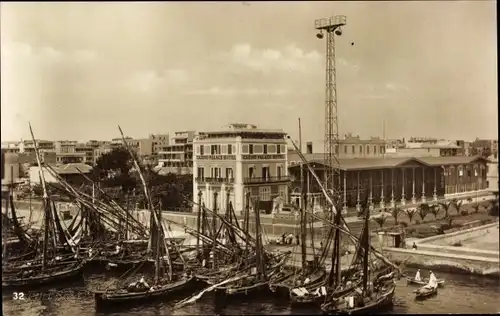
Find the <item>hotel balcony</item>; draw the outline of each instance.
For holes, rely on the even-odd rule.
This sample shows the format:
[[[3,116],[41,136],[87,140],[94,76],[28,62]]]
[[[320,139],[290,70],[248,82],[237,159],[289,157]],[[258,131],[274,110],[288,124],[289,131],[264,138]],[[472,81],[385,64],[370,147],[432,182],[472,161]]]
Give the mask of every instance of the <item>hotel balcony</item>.
[[[234,182],[234,178],[219,178],[201,177],[196,177],[195,180],[198,183],[217,184],[233,184]]]
[[[291,177],[287,176],[277,176],[275,177],[257,177],[245,178],[244,180],[244,184],[253,184],[270,183],[289,182]]]

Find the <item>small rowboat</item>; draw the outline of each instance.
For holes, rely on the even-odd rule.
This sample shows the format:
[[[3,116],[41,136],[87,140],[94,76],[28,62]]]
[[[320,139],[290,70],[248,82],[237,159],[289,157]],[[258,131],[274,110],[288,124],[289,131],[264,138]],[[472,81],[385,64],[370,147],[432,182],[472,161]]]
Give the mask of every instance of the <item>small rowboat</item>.
[[[137,303],[160,298],[164,301],[169,300],[172,296],[181,292],[187,292],[195,289],[195,280],[192,276],[191,278],[179,280],[174,282],[160,285],[137,292],[129,292],[124,288],[105,291],[95,291],[94,295],[96,306],[99,309],[113,306],[115,307],[125,303]]]
[[[416,299],[425,299],[436,294],[437,294],[438,286],[439,285],[430,286],[432,285],[426,285],[422,287],[414,291],[414,292],[416,295]]]
[[[416,280],[413,278],[408,277],[406,278],[407,282],[407,285],[415,285],[424,286],[428,284],[429,280],[427,279],[420,280]],[[446,280],[440,279],[437,280],[438,287],[443,287]]]

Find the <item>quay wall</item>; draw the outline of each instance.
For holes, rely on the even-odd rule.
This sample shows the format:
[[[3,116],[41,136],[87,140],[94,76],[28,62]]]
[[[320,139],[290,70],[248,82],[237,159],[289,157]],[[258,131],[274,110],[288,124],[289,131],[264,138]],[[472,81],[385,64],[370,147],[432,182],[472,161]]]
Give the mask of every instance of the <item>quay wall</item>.
[[[472,274],[492,277],[496,277],[500,276],[500,263],[499,258],[467,255],[454,253],[446,253],[442,251],[439,252],[423,250],[413,250],[397,248],[390,248],[386,247],[382,249],[389,259],[396,263],[404,263],[406,266],[418,268],[425,268],[437,271],[455,273]]]
[[[464,230],[461,230],[454,232],[442,235],[433,236],[426,238],[421,239],[414,241],[421,247],[431,243],[439,242],[439,244],[444,244],[451,245],[457,242],[461,242],[467,240],[476,238],[481,237],[489,233],[489,229],[495,228],[499,225],[497,220],[497,222],[491,224],[479,226]]]

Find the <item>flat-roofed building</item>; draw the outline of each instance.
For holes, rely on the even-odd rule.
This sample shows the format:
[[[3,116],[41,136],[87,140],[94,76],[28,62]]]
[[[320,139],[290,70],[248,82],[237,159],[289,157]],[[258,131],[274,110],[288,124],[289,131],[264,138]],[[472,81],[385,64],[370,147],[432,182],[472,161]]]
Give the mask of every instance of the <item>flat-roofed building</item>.
[[[281,130],[272,130],[258,129],[255,125],[234,123],[219,131],[199,133],[193,142],[195,152],[193,162],[194,177],[193,190],[194,198],[197,202],[199,192],[206,206],[210,208],[214,207],[214,192],[218,192],[216,204],[224,209],[227,202],[227,193],[236,213],[241,214],[246,206],[245,196],[248,192],[253,200],[259,198],[259,208],[268,212],[272,212],[275,199],[280,198],[286,201],[288,197],[287,144],[285,138],[285,133]],[[193,209],[197,212],[197,206]]]
[[[178,131],[180,132],[175,132],[171,139],[169,144],[164,147],[164,150],[158,152],[158,169],[163,173],[189,174],[193,174],[193,143],[196,133],[195,131]]]

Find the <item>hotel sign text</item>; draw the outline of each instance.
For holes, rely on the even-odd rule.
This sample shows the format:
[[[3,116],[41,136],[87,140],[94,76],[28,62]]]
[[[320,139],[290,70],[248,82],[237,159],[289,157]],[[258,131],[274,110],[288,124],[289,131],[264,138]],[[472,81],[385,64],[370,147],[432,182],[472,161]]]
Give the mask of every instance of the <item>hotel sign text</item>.
[[[197,155],[196,158],[198,160],[236,160],[236,156],[234,155]]]
[[[281,159],[285,159],[285,155],[281,154],[275,154],[271,155],[244,155],[243,154],[242,159],[247,160],[266,160]]]

